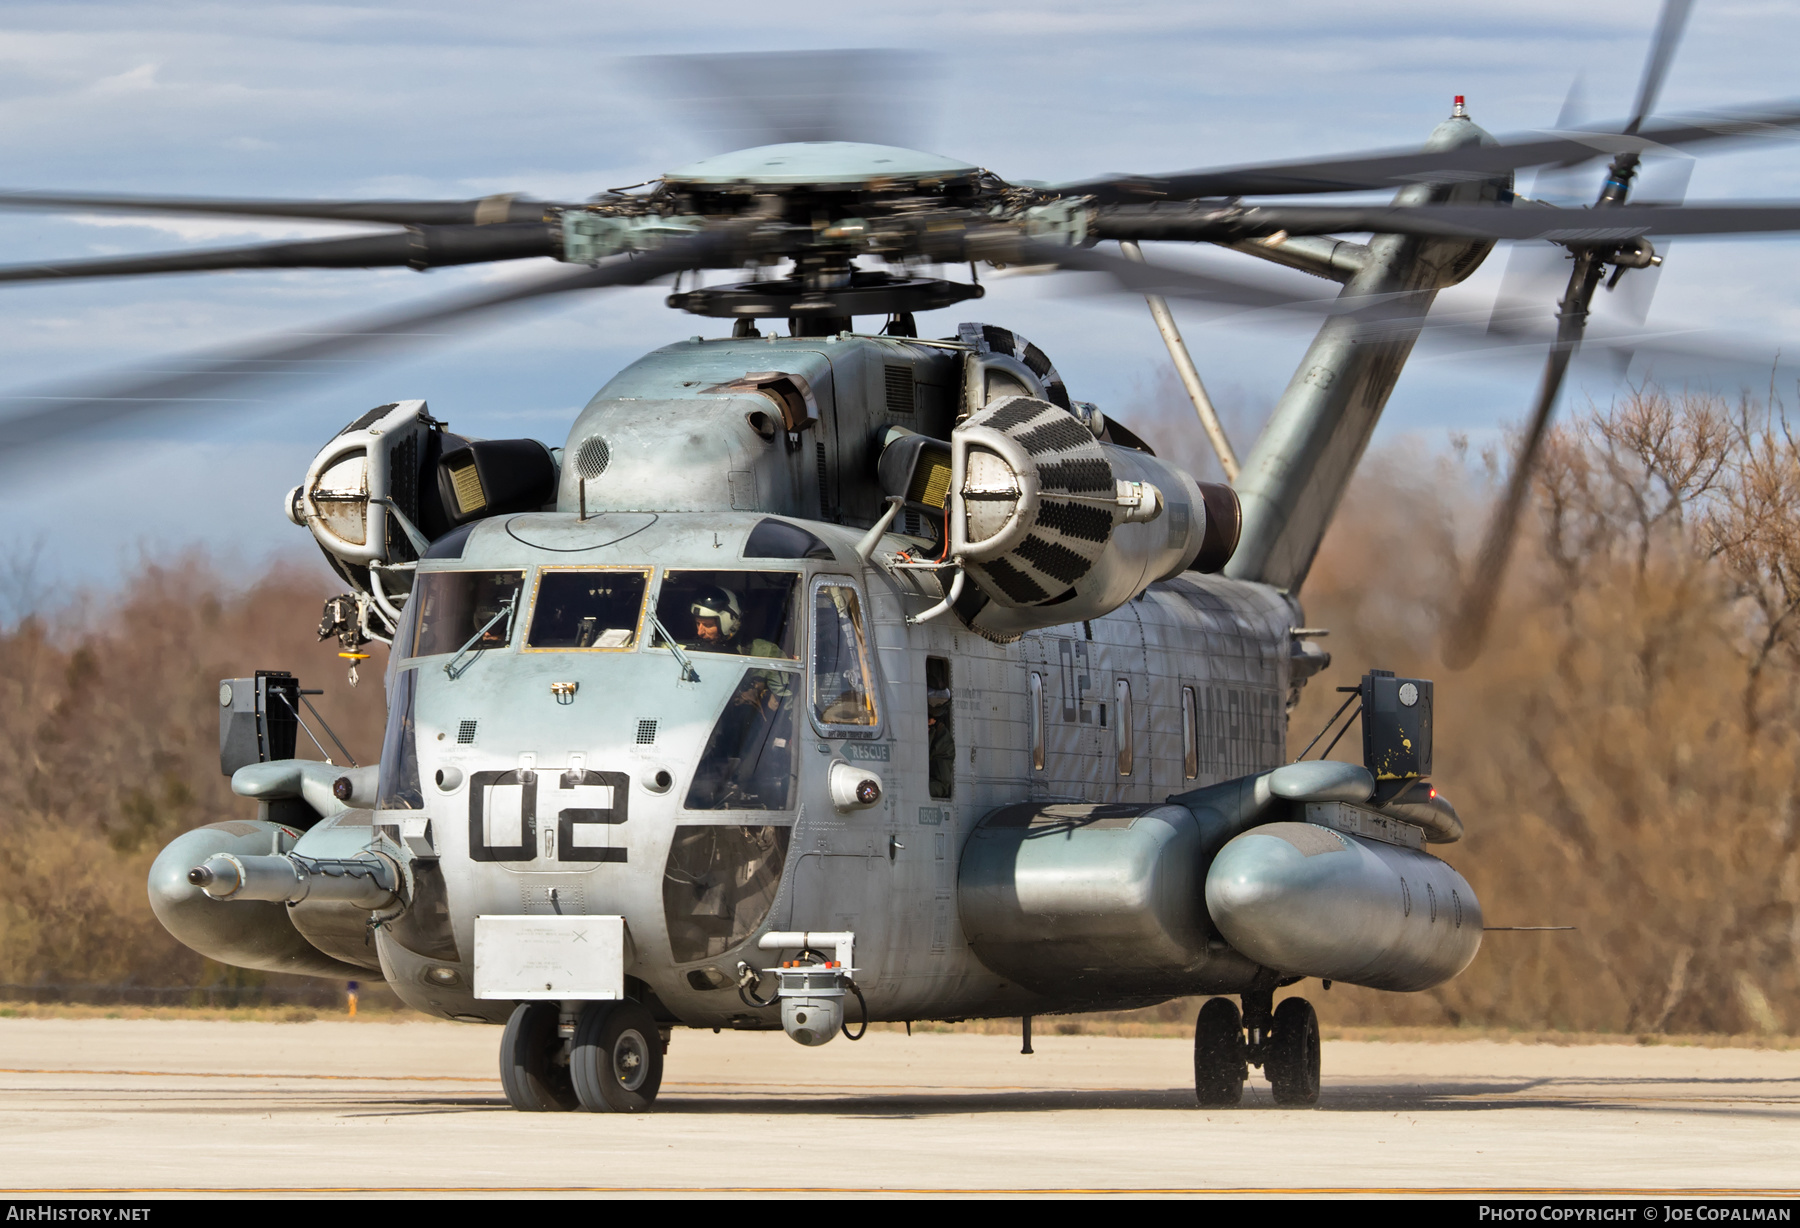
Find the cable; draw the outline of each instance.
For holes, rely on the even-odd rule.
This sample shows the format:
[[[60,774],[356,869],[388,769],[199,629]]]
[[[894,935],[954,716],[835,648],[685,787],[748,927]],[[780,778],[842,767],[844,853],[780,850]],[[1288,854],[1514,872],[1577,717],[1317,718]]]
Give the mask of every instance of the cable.
[[[1320,759],[1326,758],[1335,747],[1338,742],[1362,713],[1363,709],[1360,705],[1356,711],[1345,723],[1337,735],[1321,754]]]
[[[863,994],[853,979],[845,976],[845,983],[858,1000],[861,1011],[861,1019],[859,1031],[853,1035],[849,1031],[847,1022],[840,1025],[845,1037],[851,1041],[858,1041],[866,1034],[869,1018],[869,1012]]]
[[[760,998],[752,988],[760,982],[760,974],[746,963],[740,960],[739,969],[738,995],[745,1005],[756,1009],[765,1008],[773,1004],[779,998],[779,993],[767,999]]]
[[[1296,760],[1302,760],[1333,726],[1337,720],[1360,696],[1360,688],[1357,688],[1344,702],[1340,707],[1328,720],[1315,737],[1300,754],[1296,756]]]

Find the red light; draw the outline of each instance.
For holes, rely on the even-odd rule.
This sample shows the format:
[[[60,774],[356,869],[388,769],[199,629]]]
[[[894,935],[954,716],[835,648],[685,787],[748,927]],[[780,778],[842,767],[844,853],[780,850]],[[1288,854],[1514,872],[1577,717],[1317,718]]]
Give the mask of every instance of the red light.
[[[1461,107],[1465,105],[1465,96],[1459,95],[1454,96],[1454,106]]]
[[[1428,800],[1436,799],[1437,792],[1434,787],[1428,787]]]

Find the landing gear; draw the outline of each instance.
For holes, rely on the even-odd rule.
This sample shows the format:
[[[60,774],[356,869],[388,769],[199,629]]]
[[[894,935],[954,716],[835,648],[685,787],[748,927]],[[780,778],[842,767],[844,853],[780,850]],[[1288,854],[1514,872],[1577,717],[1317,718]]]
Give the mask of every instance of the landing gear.
[[[1241,1102],[1244,1084],[1248,1074],[1242,1025],[1238,1008],[1227,998],[1211,998],[1202,1005],[1197,1018],[1195,1036],[1195,1083],[1197,1100],[1202,1107],[1233,1107]]]
[[[1273,1026],[1265,1062],[1265,1071],[1270,1082],[1274,1100],[1280,1105],[1309,1106],[1317,1103],[1320,1092],[1320,1042],[1317,1018],[1313,1007],[1304,999],[1290,998],[1283,1001],[1273,1013]]]
[[[577,1022],[569,1066],[575,1093],[582,1109],[591,1112],[640,1112],[650,1107],[659,1091],[664,1066],[660,1031],[649,1011],[634,1000],[588,1003]]]
[[[506,1097],[513,1109],[532,1112],[569,1111],[579,1106],[558,1029],[559,1007],[555,1002],[531,1002],[518,1005],[506,1025],[500,1049],[500,1074]]]
[[[1195,1026],[1195,1083],[1197,1100],[1202,1107],[1231,1107],[1240,1104],[1250,1064],[1263,1068],[1278,1106],[1312,1106],[1318,1102],[1320,1091],[1320,1044],[1318,1022],[1314,1008],[1302,998],[1288,998],[1273,1010],[1273,987],[1244,993],[1242,1013],[1228,998],[1211,998],[1202,1005]]]

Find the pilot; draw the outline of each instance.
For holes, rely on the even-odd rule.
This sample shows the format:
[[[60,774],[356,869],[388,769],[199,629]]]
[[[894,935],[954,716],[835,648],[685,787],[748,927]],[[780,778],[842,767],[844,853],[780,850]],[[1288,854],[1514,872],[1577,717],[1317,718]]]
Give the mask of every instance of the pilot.
[[[766,657],[779,657],[783,654],[773,642],[762,639],[740,640],[743,621],[737,595],[721,587],[711,587],[703,590],[689,606],[695,625],[694,648],[699,651]]]

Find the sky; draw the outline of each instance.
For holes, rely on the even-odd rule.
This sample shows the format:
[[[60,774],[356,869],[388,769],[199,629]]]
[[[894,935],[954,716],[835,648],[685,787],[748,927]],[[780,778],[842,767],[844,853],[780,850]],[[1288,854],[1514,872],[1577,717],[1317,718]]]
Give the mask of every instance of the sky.
[[[1591,119],[1627,112],[1657,12],[1656,1],[1295,4],[920,1],[903,6],[578,3],[288,4],[60,3],[0,9],[0,188],[356,199],[397,195],[457,199],[509,191],[567,200],[647,179],[713,150],[632,57],[746,50],[901,48],[917,52],[921,71],[908,144],[980,164],[1009,179],[1058,181],[1117,171],[1153,172],[1418,144],[1463,93],[1477,122],[1499,134],[1552,126],[1577,78]],[[542,305],[397,359],[360,364],[335,383],[266,392],[255,405],[120,428],[115,437],[9,464],[0,483],[0,602],[30,604],[84,586],[105,590],[143,557],[199,545],[249,576],[273,555],[312,548],[279,507],[325,439],[370,405],[419,396],[461,433],[563,440],[577,410],[613,373],[644,351],[722,325],[669,311],[658,285]],[[332,320],[534,272],[527,264],[456,269],[209,274],[0,288],[0,395],[236,341],[313,329]],[[1142,302],[1060,275],[990,278],[984,300],[921,318],[927,336],[974,317],[1020,330],[1050,353],[1074,394],[1190,456],[1199,432],[1173,397],[1167,357]],[[1800,326],[1799,240],[1682,241],[1670,248],[1649,319],[1658,328],[1707,327],[1777,345]],[[1662,96],[1661,114],[1779,99],[1791,90],[1791,50],[1800,44],[1800,5],[1699,0]],[[1500,359],[1421,353],[1401,377],[1377,438],[1441,447],[1455,434],[1490,443],[1524,414],[1540,357]],[[346,233],[283,222],[0,212],[0,264]],[[1310,337],[1306,329],[1262,318],[1212,319],[1176,306],[1196,361],[1247,452],[1254,422],[1279,396]],[[1800,200],[1800,143],[1783,138],[1701,157],[1687,199]],[[1234,253],[1163,246],[1151,258],[1192,267],[1263,268]],[[1609,367],[1580,369],[1564,404],[1606,400],[1624,385]],[[1496,292],[1507,258],[1503,248],[1456,295],[1477,308]],[[1728,392],[1747,380],[1737,372],[1712,377]]]

